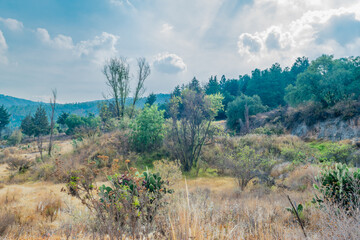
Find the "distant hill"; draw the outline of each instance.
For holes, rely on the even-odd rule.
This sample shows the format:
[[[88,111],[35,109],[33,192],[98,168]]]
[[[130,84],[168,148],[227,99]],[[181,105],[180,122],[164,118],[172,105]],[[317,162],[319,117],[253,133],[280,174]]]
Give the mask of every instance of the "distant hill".
[[[1,94],[0,95],[0,105],[4,105],[5,107],[18,106],[24,106],[33,105],[37,105],[38,103],[33,101],[19,98],[14,97]]]
[[[28,114],[33,114],[36,110],[37,106],[40,104],[44,105],[49,115],[51,109],[49,103],[39,102],[4,95],[0,93],[0,105],[4,105],[8,110],[11,115],[11,121],[8,128],[12,129],[20,126],[22,119]],[[84,102],[79,103],[57,104],[55,114],[55,119],[63,112],[67,112],[71,114],[75,114],[83,116],[87,115],[88,113],[99,114],[98,105],[106,100],[98,100],[94,101]],[[170,94],[157,94],[157,99],[156,103],[161,104],[165,102],[170,99]],[[147,98],[140,98],[137,104],[137,107],[143,107]],[[129,105],[132,101],[132,97],[127,100]]]

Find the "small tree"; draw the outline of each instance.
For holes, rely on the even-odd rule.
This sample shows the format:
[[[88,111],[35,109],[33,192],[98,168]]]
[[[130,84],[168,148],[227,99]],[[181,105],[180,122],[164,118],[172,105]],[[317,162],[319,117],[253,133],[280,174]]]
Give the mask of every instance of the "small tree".
[[[62,112],[58,118],[56,122],[58,124],[61,126],[61,127],[63,131],[66,126],[66,120],[69,116],[69,113],[63,112]]]
[[[2,135],[1,134],[3,130],[6,126],[7,125],[9,124],[10,120],[10,115],[7,110],[4,106],[5,105],[1,105],[0,108],[0,139]]]
[[[43,148],[43,140],[42,136],[48,134],[49,132],[49,124],[48,119],[46,115],[46,112],[43,106],[40,105],[37,109],[35,113],[33,118],[33,122],[34,136],[37,137],[38,151],[39,149],[41,160],[43,160],[43,154],[42,156]]]
[[[161,146],[164,136],[164,111],[159,111],[157,105],[150,106],[146,105],[139,115],[136,118],[134,122],[130,126],[132,130],[131,133],[131,137],[132,143],[135,149],[140,152],[151,151]]]
[[[274,163],[274,162],[256,151],[248,146],[244,146],[239,140],[235,139],[224,138],[220,138],[213,147],[211,145],[211,150],[204,156],[204,160],[211,166],[221,170],[221,172],[226,173],[235,178],[237,183],[241,190],[243,190],[251,180],[257,177],[258,178],[267,182],[269,182],[269,173]]]
[[[249,116],[254,115],[258,113],[266,111],[266,107],[262,105],[261,99],[257,96],[256,95],[252,97],[244,95],[241,95],[228,105],[228,108],[226,113],[227,117],[227,126],[229,129],[238,130],[244,130],[244,128],[249,127]],[[243,129],[239,129],[242,127],[243,125]]]
[[[29,114],[22,120],[21,124],[21,128],[20,126],[22,132],[26,135],[30,137],[30,136],[34,135],[34,124],[33,117]]]
[[[226,165],[229,170],[231,175],[236,178],[238,185],[242,191],[253,178],[263,176],[261,171],[263,167],[267,164],[267,161],[264,161],[261,155],[256,153],[254,149],[252,149],[246,146],[241,149],[237,149],[238,151],[233,152],[227,156],[226,161]]]
[[[212,138],[211,124],[220,109],[223,107],[222,102],[223,97],[219,94],[206,96],[200,90],[199,92],[188,89],[181,92],[181,97],[172,97],[170,104],[170,112],[172,120],[172,127],[170,133],[171,149],[176,158],[180,160],[184,171],[190,171],[193,166],[196,166],[203,146]]]

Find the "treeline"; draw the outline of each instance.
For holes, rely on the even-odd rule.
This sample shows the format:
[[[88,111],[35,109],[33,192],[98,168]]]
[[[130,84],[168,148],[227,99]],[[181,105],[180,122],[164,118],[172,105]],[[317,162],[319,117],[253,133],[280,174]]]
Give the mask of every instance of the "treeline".
[[[358,107],[350,102],[359,102],[360,88],[360,57],[352,57],[336,59],[332,56],[324,55],[310,62],[306,57],[297,58],[291,67],[282,68],[277,62],[267,69],[255,69],[248,75],[240,75],[238,79],[227,79],[224,75],[219,78],[212,75],[207,82],[203,84],[194,77],[189,84],[175,87],[170,96],[171,100],[166,94],[161,100],[157,100],[158,95],[150,94],[148,98],[142,98],[144,91],[144,83],[150,73],[150,67],[144,58],[138,58],[137,75],[131,77],[129,65],[125,58],[116,58],[112,59],[104,65],[105,82],[109,86],[111,97],[109,101],[96,102],[96,116],[91,112],[75,114],[62,110],[65,105],[57,104],[55,112],[55,119],[59,119],[54,129],[59,132],[65,132],[69,134],[74,134],[76,129],[98,127],[106,131],[117,128],[116,120],[126,117],[131,119],[140,110],[134,106],[141,106],[145,103],[152,104],[159,101],[159,110],[164,110],[164,118],[172,118],[171,105],[172,99],[181,97],[182,93],[187,89],[199,94],[210,96],[219,95],[222,99],[223,106],[215,117],[216,120],[227,120],[227,127],[233,130],[246,132],[249,127],[249,116],[262,112],[285,106],[297,107],[306,105],[317,106],[310,111],[305,112],[315,114],[327,109],[333,108],[340,109],[338,105],[344,102],[351,103],[346,105],[354,108]],[[1,130],[11,121],[11,114],[3,107],[3,118]],[[136,81],[135,88],[131,91],[129,83],[132,79]],[[94,109],[93,103],[87,103],[87,107]],[[70,117],[66,123],[64,116]],[[76,107],[76,104],[68,106]],[[50,109],[46,109],[48,115]],[[352,111],[349,115],[356,113]]]
[[[216,76],[211,76],[206,84],[201,86],[198,80],[194,77],[189,86],[199,92],[202,92],[208,95],[215,94],[222,94],[224,108],[215,119],[220,120],[227,119],[227,125],[229,129],[239,130],[246,127],[249,116],[262,112],[285,106],[297,107],[309,104],[309,102],[319,104],[321,109],[326,109],[332,107],[340,102],[347,101],[355,101],[359,99],[360,91],[360,57],[352,57],[336,59],[330,55],[323,55],[311,62],[305,57],[297,58],[292,66],[283,68],[277,63],[273,64],[270,68],[264,70],[256,69],[252,71],[250,75],[240,75],[238,79],[227,79],[223,74],[220,79]],[[172,93],[172,96],[178,96],[186,86],[177,86]],[[164,105],[159,108],[169,111],[168,106]]]

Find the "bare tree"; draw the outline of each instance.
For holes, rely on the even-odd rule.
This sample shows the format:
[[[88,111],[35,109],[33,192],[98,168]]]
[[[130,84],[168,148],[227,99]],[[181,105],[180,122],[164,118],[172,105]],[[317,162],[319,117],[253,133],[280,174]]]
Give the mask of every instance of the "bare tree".
[[[130,68],[128,63],[127,62],[126,58],[122,57],[119,60],[118,79],[117,78],[120,101],[120,108],[121,106],[120,116],[123,117],[125,112],[126,100],[129,95],[130,89],[130,84],[129,86],[130,80],[130,73],[129,75]]]
[[[53,89],[52,92],[53,95],[51,99],[50,97],[51,114],[50,125],[50,137],[48,151],[48,155],[51,156],[52,146],[53,135],[54,125],[55,124],[54,120],[54,116],[56,104],[57,94],[57,90],[55,89]]]
[[[144,83],[147,77],[149,76],[151,72],[149,63],[147,62],[145,58],[138,58],[137,61],[138,68],[137,83],[133,99],[132,108],[131,110],[130,117],[132,117],[134,112],[135,106],[135,105],[138,100],[144,93],[145,92]]]
[[[103,69],[103,72],[106,77],[106,84],[110,87],[111,91],[111,97],[114,99],[115,103],[115,110],[116,110],[115,114],[117,118],[120,118],[120,113],[119,92],[119,84],[118,84],[120,65],[120,60],[116,58],[111,58],[105,65]]]

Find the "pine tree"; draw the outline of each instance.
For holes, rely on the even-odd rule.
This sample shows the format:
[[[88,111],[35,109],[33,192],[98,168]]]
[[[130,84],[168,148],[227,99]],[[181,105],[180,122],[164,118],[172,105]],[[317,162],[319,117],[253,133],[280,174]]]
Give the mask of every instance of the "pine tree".
[[[151,93],[147,98],[145,104],[149,104],[147,105],[151,106],[155,103],[157,98],[156,95],[157,94]]]
[[[43,157],[42,154],[43,148],[42,143],[43,145],[43,141],[42,136],[48,134],[50,129],[49,123],[47,118],[45,108],[40,105],[37,109],[37,110],[33,118],[33,124],[34,136],[37,137],[38,149],[40,153],[41,159],[42,161]]]
[[[9,124],[10,120],[8,119],[10,119],[10,115],[7,110],[4,106],[5,105],[1,105],[0,108],[0,137],[1,139],[1,134],[2,130],[6,127],[5,126]]]
[[[20,128],[22,132],[23,133],[28,136],[32,136],[34,134],[33,117],[29,114],[22,120]]]

